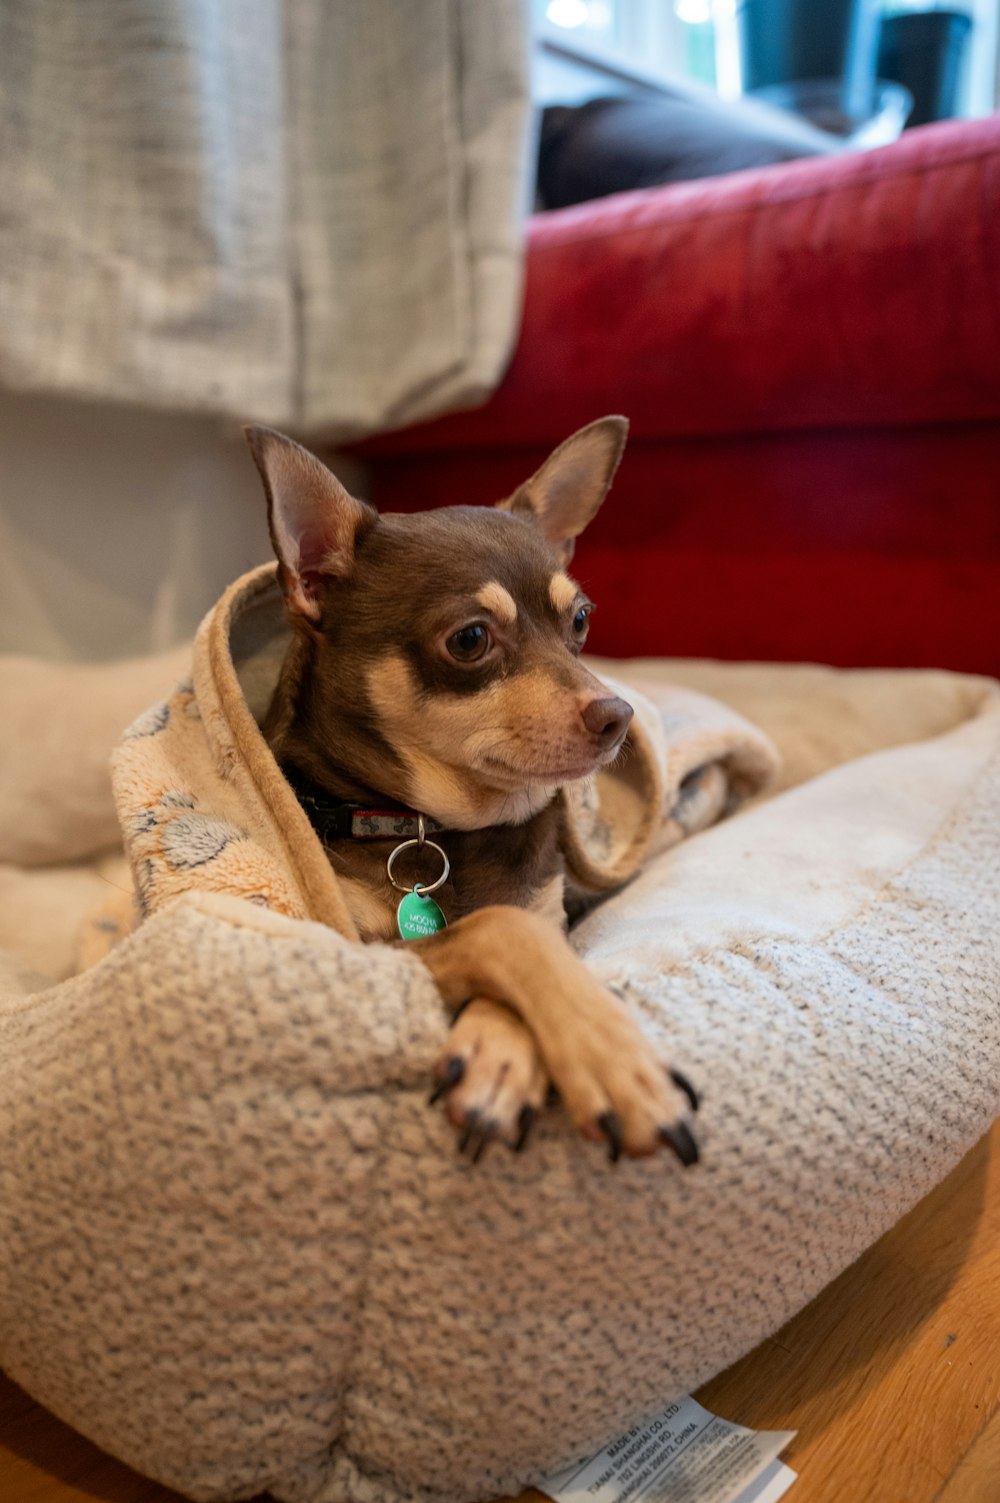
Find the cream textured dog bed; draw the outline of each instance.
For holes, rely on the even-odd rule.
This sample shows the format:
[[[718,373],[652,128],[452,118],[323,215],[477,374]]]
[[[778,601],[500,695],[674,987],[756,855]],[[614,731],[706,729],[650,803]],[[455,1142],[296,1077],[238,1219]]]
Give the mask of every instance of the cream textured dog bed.
[[[781,747],[786,770],[778,792],[663,854],[577,926],[574,941],[597,973],[626,993],[651,1035],[702,1087],[702,1165],[686,1174],[666,1159],[610,1165],[553,1111],[521,1157],[493,1149],[476,1168],[456,1156],[452,1129],[426,1105],[427,1076],[447,1024],[432,984],[412,952],[355,944],[329,926],[207,889],[171,897],[93,968],[54,986],[10,959],[0,997],[0,1363],[35,1396],[110,1451],[197,1499],[236,1498],[265,1488],[294,1503],[472,1500],[517,1488],[585,1453],[738,1357],[781,1324],[948,1171],[1000,1110],[1000,860],[1000,693],[992,683],[935,673],[861,673],[702,664],[615,664],[616,674],[662,705],[670,738],[685,739],[671,683],[715,697],[762,726]],[[7,867],[0,878],[22,906],[0,932],[7,949],[40,965],[27,914],[47,883],[121,881],[107,865],[82,869]],[[0,783],[30,857],[32,809],[16,796],[37,759],[30,744],[7,747]],[[123,704],[113,669],[83,681],[68,668],[52,716],[71,726],[76,693]],[[59,768],[49,765],[44,858],[51,860]],[[107,792],[88,816],[103,831]]]

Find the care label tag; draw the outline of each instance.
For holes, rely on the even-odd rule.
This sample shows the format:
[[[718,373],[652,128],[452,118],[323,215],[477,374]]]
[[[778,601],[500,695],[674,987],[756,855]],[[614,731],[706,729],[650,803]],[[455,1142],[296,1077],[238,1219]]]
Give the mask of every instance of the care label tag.
[[[776,1458],[797,1432],[757,1432],[721,1419],[687,1396],[607,1446],[593,1458],[537,1484],[557,1503],[775,1503],[795,1481],[797,1475]]]
[[[435,901],[414,891],[404,896],[397,909],[397,926],[403,940],[412,940],[432,935],[447,927],[447,922],[441,909]]]

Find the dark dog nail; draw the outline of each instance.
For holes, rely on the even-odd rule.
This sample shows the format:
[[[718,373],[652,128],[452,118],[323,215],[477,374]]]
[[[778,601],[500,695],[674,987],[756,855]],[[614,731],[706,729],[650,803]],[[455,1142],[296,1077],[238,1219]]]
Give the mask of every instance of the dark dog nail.
[[[465,1062],[460,1056],[454,1056],[449,1059],[444,1074],[432,1091],[428,1099],[428,1105],[433,1105],[449,1090],[453,1088],[461,1079],[465,1071]]]
[[[464,1154],[474,1137],[478,1136],[480,1114],[478,1110],[472,1109],[466,1115],[464,1129],[458,1143],[458,1154]]]
[[[669,1072],[671,1081],[685,1094],[690,1104],[692,1111],[697,1112],[700,1104],[698,1093],[687,1078],[678,1070],[671,1068]]]
[[[672,1149],[684,1167],[689,1167],[698,1162],[700,1157],[697,1144],[691,1132],[683,1122],[672,1126],[659,1128],[658,1135],[661,1140]]]
[[[602,1114],[597,1120],[597,1124],[608,1140],[609,1146],[609,1158],[612,1164],[616,1164],[621,1155],[622,1147],[622,1138],[620,1121],[615,1113],[610,1111]]]
[[[519,1114],[518,1121],[518,1135],[512,1149],[519,1153],[523,1151],[538,1114],[535,1108],[530,1105],[525,1105]]]
[[[472,1163],[477,1165],[496,1134],[498,1126],[496,1121],[489,1119],[483,1124],[480,1135],[480,1140],[472,1154]]]

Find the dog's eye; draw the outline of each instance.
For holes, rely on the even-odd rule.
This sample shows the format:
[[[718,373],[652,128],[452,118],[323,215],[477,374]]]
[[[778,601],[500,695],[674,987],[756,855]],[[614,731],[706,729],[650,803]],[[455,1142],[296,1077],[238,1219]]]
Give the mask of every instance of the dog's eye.
[[[572,627],[574,635],[578,640],[582,641],[588,630],[589,617],[593,609],[592,605],[583,605],[577,611],[573,619]]]
[[[457,662],[468,663],[476,661],[484,656],[490,644],[489,632],[485,626],[480,624],[469,624],[447,638],[446,646],[449,653]]]

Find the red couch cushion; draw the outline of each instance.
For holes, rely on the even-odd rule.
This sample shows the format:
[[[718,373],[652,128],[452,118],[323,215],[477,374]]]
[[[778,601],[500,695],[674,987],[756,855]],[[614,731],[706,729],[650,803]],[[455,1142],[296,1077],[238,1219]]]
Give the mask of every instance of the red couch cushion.
[[[534,218],[529,235],[523,324],[512,363],[498,391],[483,408],[428,423],[363,447],[368,453],[548,442],[606,411],[624,411],[632,421],[634,438],[777,430],[837,424],[915,423],[1000,415],[1000,118],[923,128],[876,152],[818,159],[613,197]]]
[[[573,569],[600,604],[591,639],[598,652],[819,660],[846,665],[931,665],[1000,674],[1000,129],[999,118],[922,129],[881,151],[817,160],[613,198],[537,218],[530,229],[524,321],[514,360],[487,406],[372,441],[360,449],[372,463],[372,498],[381,508],[404,509],[495,499],[513,490],[572,429],[607,411],[622,411],[633,420],[631,440],[610,500],[580,542]]]

